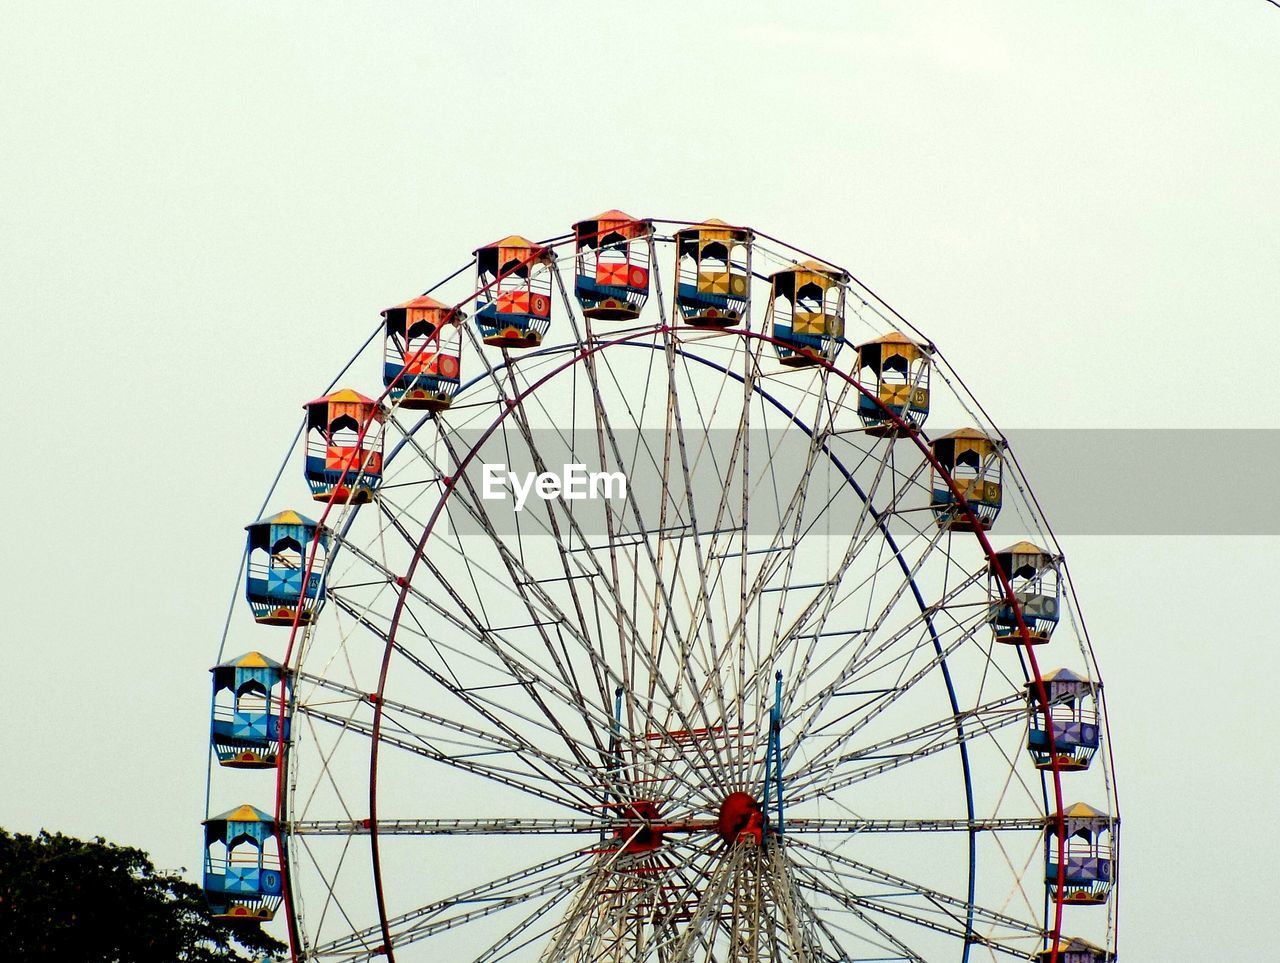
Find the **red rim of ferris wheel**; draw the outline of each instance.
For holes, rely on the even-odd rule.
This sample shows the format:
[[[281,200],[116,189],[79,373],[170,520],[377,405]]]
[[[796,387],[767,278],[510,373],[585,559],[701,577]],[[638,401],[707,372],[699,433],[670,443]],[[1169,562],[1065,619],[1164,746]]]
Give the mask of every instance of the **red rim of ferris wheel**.
[[[964,496],[914,428],[887,409],[854,379],[824,360],[823,364],[865,396],[871,397],[897,427],[906,432],[938,473],[944,477],[968,518],[985,554],[991,561],[994,551],[975,515]],[[384,953],[394,960],[394,949],[387,927],[378,851],[376,813],[376,766],[378,741],[376,731],[371,746],[370,803],[370,832],[375,870],[375,888],[385,940]],[[1056,944],[1060,937],[1065,863],[1063,856],[1065,835],[1062,831],[1064,824],[1059,763],[1054,759],[1050,767],[1054,775],[1055,814],[1053,818],[1059,830],[1057,834],[1059,854],[1058,896],[1055,900],[1055,921],[1052,935],[1053,959],[1057,957]],[[507,412],[550,379],[580,361],[606,348],[632,341],[638,336],[675,330],[670,326],[657,326],[645,331],[598,344],[594,347],[580,350],[566,361],[520,393]],[[1004,593],[1015,612],[1042,707],[1047,706],[1048,702],[1027,627],[1022,617],[1021,608],[1004,573],[995,565]],[[439,505],[427,525],[421,542],[402,584],[395,619],[397,624],[413,570],[439,515]],[[382,710],[381,701],[396,625],[392,626],[390,640],[384,652],[384,663],[375,700],[375,729],[380,728]],[[776,344],[777,339],[755,332],[734,330],[730,332],[745,338]],[[464,457],[462,465],[469,463],[478,447],[507,416],[504,412],[475,447]],[[1052,740],[1054,736],[1052,719],[1046,714],[1047,737]],[[297,936],[291,905],[287,912],[290,917],[291,938]],[[454,482],[451,478],[440,504],[452,491]],[[277,806],[281,808],[282,802],[278,793]]]
[[[400,593],[388,632],[374,706],[374,731],[370,744],[370,834],[376,891],[384,940],[383,952],[394,961],[394,949],[383,899],[377,824],[377,763],[382,714],[382,699],[395,638],[414,572],[446,501],[456,485],[458,477],[494,431],[523,400],[557,375],[589,357],[608,348],[652,334],[667,334],[677,329],[667,325],[659,325],[626,336],[581,348],[516,395],[461,459],[456,472],[449,478],[433,511],[425,523],[423,533],[402,581]],[[916,430],[876,400],[877,405],[905,432],[938,473],[944,478],[969,520],[988,561],[994,561],[994,551],[968,501]],[[1062,909],[1064,905],[1065,849],[1065,824],[1059,762],[1056,757],[1052,761],[1057,835],[1059,876],[1053,930],[1050,936],[1054,949],[1051,960],[1057,959],[1056,944],[1060,937]],[[1028,629],[1010,582],[999,566],[994,565],[1007,601],[1013,606],[1036,688],[1043,708],[1049,705]],[[840,371],[825,359],[821,363],[867,397],[875,397],[851,376]],[[755,332],[731,329],[727,334],[774,344],[780,343],[777,339]],[[1051,714],[1044,708],[1048,740],[1055,739]]]
[[[392,649],[411,580],[426,543],[457,480],[457,473],[449,478],[426,525],[407,571],[399,580],[400,592],[384,651],[377,692],[370,694],[374,709],[374,730],[370,748],[369,822],[375,898],[384,939],[380,952],[394,961],[394,947],[390,936],[381,872],[376,812],[377,800],[377,763],[382,711],[382,698]],[[994,550],[967,498],[935,456],[918,429],[891,411],[852,374],[838,369],[832,360],[822,357],[815,361],[874,403],[894,426],[911,441],[948,486],[956,503],[968,521],[988,562],[994,561]],[[607,348],[632,342],[637,338],[657,334],[669,335],[683,328],[674,324],[659,324],[570,352],[566,360],[513,397],[460,463],[460,468],[469,463],[487,438],[523,400],[555,376]],[[1065,895],[1065,822],[1060,763],[1056,754],[1050,754],[1055,809],[1045,820],[1057,829],[1058,869],[1053,927],[1045,936],[1050,942],[1049,963],[1057,963]],[[999,565],[991,566],[1014,614],[1051,745],[1056,737],[1046,691],[1023,613],[1010,582]],[[299,961],[300,940],[288,860],[281,860],[284,897],[292,960]],[[286,754],[284,750],[283,726],[278,727],[275,816],[278,833],[284,838]],[[339,486],[335,486],[320,517],[303,572],[303,585],[307,584],[313,571],[324,524],[335,504]],[[287,666],[292,655],[306,597],[299,596],[282,663]],[[732,327],[723,333],[777,346],[781,341],[761,332]],[[467,304],[498,284],[502,274],[458,304]],[[283,691],[278,700],[278,716],[282,722],[289,708]],[[380,406],[394,388],[398,377],[375,399]],[[567,243],[565,237],[543,242],[548,248]],[[419,351],[423,354],[439,337],[439,329]],[[368,427],[366,422],[357,434],[356,446],[362,442]],[[346,466],[343,476],[354,467]]]

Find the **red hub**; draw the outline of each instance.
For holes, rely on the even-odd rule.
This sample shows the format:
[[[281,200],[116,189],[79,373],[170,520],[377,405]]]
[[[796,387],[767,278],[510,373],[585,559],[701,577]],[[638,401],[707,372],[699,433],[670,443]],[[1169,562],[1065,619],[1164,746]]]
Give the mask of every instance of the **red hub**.
[[[749,837],[758,844],[763,843],[764,827],[764,815],[758,802],[747,792],[734,792],[725,798],[721,806],[716,825],[717,832],[725,842],[731,844]]]
[[[620,826],[614,830],[614,837],[618,840],[622,852],[629,854],[639,854],[653,852],[662,846],[664,831],[668,828],[657,823],[661,815],[656,803],[650,800],[641,799],[617,806],[617,815],[623,819],[648,821],[650,825],[640,826]]]

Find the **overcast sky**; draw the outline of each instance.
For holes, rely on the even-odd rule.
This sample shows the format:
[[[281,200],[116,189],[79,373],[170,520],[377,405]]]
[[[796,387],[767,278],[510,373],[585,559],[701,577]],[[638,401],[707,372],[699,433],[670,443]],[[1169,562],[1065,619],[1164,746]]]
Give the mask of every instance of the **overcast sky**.
[[[323,387],[376,323],[378,311],[464,263],[476,245],[513,232],[543,238],[609,206],[646,216],[746,222],[845,264],[938,342],[998,424],[1012,428],[1280,427],[1280,10],[1264,0],[769,4],[649,3],[22,2],[5,0],[0,38],[0,371],[20,417],[7,420],[8,515],[2,560],[7,691],[0,826],[106,836],[150,849],[160,866],[198,866],[208,679],[244,536],[307,400]],[[1065,543],[1108,688],[1125,831],[1122,955],[1130,963],[1246,956],[1274,945],[1275,826],[1280,819],[1280,775],[1267,739],[1280,723],[1268,686],[1280,671],[1275,604],[1278,538],[1068,536]],[[1177,451],[1149,494],[1193,516],[1233,497],[1239,483],[1190,451]],[[1094,471],[1077,486],[1100,500],[1127,479]]]

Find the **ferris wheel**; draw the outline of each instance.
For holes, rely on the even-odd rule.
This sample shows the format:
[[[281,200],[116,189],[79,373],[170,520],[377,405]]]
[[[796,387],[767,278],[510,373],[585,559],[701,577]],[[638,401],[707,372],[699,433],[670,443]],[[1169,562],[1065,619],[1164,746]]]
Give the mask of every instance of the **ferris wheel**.
[[[425,294],[392,307],[331,385],[310,403],[285,463],[302,471],[278,475],[248,533],[244,563],[213,674],[204,886],[214,915],[234,925],[280,919],[294,960],[778,961],[1019,960],[1080,963],[1115,959],[1119,820],[1101,681],[1061,551],[1007,443],[935,347],[845,269],[744,225],[641,219],[610,210],[544,242],[513,235],[487,245]],[[317,510],[266,512],[310,493]],[[381,377],[382,390],[338,387]]]

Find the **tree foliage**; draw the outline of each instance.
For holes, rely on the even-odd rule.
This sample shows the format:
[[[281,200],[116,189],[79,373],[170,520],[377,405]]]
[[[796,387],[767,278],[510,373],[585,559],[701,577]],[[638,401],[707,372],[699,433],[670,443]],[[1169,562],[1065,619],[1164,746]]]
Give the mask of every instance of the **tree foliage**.
[[[200,887],[178,876],[156,870],[147,854],[139,849],[117,845],[100,838],[90,841],[42,831],[37,837],[0,831],[0,954],[7,963],[220,963],[255,960],[287,949],[254,923],[226,928],[211,919]]]

